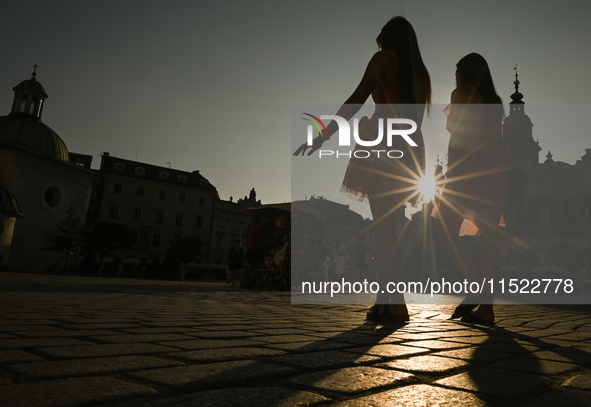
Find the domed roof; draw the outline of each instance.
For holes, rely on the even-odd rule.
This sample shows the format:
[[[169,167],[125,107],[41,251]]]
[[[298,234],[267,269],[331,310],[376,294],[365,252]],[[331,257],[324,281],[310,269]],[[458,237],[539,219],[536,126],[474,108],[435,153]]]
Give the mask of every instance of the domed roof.
[[[14,114],[0,117],[0,147],[24,148],[39,154],[58,160],[65,161],[69,161],[69,157],[67,147],[57,133],[37,119],[28,115]]]
[[[15,92],[20,89],[26,90],[30,90],[37,93],[41,93],[46,99],[48,96],[45,90],[41,84],[35,79],[34,75],[32,79],[25,80],[20,83],[12,89],[15,91]]]

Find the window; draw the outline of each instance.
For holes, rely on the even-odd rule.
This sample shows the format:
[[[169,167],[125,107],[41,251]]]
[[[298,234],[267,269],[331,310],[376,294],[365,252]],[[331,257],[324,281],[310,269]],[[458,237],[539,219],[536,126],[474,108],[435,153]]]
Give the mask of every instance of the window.
[[[138,167],[134,170],[135,175],[140,176],[144,176],[145,171],[144,168]]]
[[[184,183],[183,184],[187,182],[187,177],[185,176],[179,176],[178,178],[178,182],[180,183]]]
[[[35,111],[36,101],[37,100],[33,99],[30,106],[29,113],[31,115],[33,115]]]
[[[25,97],[21,99],[21,101],[19,111],[20,113],[24,113],[25,111],[27,100],[27,98]]]
[[[142,187],[137,187],[136,190],[136,196],[140,197],[144,197],[144,188]]]
[[[540,209],[541,224],[542,226],[546,226],[550,224],[549,211],[548,209],[542,209],[541,211]]]
[[[202,217],[197,217],[196,226],[196,228],[203,228],[204,218]]]
[[[166,200],[166,195],[167,195],[166,191],[159,191],[159,200]]]
[[[161,233],[153,233],[152,236],[152,247],[160,247],[161,237]]]
[[[113,187],[113,192],[116,193],[121,193],[122,189],[122,184],[118,183],[115,183]]]
[[[200,186],[203,187],[207,187],[208,185],[208,181],[206,180],[200,180],[199,183]]]
[[[218,235],[216,239],[216,250],[221,250],[223,246],[223,240],[224,236],[222,235]]]
[[[114,165],[114,170],[116,173],[120,173],[123,172],[124,168],[124,165],[119,163],[118,163]]]
[[[155,223],[160,224],[162,224],[163,223],[164,213],[163,211],[157,211],[156,214],[155,219]]]
[[[515,227],[516,223],[516,215],[515,211],[508,211],[506,214],[506,226],[509,227]]]
[[[159,175],[159,178],[162,180],[166,180],[164,181],[168,180],[169,174],[165,172],[161,172]]]
[[[588,212],[586,207],[580,207],[578,208],[577,209],[577,220],[578,224],[583,225],[589,224],[588,223]]]
[[[179,194],[179,198],[178,202],[181,203],[185,203],[186,201],[186,194]]]
[[[109,218],[113,219],[117,219],[118,217],[119,206],[113,205],[111,205],[109,209]]]
[[[138,208],[134,208],[133,211],[132,217],[132,221],[140,221],[141,219],[141,214],[142,210]]]
[[[199,206],[205,206],[206,202],[205,197],[200,197],[198,202]]]
[[[182,214],[176,214],[175,223],[176,226],[181,226],[183,225],[184,215]]]

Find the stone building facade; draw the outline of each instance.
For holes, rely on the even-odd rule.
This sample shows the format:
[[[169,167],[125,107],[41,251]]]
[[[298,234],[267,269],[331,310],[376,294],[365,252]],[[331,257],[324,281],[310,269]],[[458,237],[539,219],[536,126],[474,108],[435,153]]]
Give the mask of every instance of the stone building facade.
[[[66,208],[71,206],[74,210],[74,214],[85,220],[89,207],[92,183],[99,177],[88,168],[70,162],[68,149],[62,139],[48,126],[41,121],[44,103],[48,96],[43,87],[37,80],[35,71],[32,78],[21,82],[14,89],[14,98],[10,115],[0,117],[0,186],[10,195],[18,209],[18,214],[11,216],[2,211],[0,233],[2,264],[13,271],[43,272],[46,268],[60,263],[60,254],[47,250],[48,240],[57,235],[57,223],[64,217]]]
[[[135,235],[133,249],[116,255],[139,260],[143,258],[163,260],[170,240],[176,235],[198,237],[203,244],[199,261],[205,262],[209,261],[211,250],[211,236],[213,224],[214,203],[218,198],[217,189],[197,171],[189,172],[144,163],[112,156],[106,151],[102,156],[100,170],[101,179],[96,186],[96,203],[91,217],[93,221],[105,221],[123,224],[133,231]]]

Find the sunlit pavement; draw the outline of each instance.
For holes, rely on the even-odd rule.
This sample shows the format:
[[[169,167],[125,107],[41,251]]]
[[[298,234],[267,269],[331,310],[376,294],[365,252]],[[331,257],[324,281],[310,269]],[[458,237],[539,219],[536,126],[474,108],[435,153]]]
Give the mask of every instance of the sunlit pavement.
[[[48,406],[291,406],[295,405],[406,406],[525,406],[591,406],[591,306],[534,306],[498,305],[496,327],[486,327],[447,321],[454,305],[411,305],[411,323],[404,325],[382,325],[365,322],[366,305],[290,305],[290,292],[242,290],[217,282],[186,282],[0,273],[0,407]]]

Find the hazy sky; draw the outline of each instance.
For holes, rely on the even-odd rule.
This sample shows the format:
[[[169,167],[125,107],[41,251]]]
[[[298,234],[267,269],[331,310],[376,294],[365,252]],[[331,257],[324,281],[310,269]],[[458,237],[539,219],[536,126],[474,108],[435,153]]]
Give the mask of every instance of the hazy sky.
[[[488,60],[498,91],[506,103],[513,92],[514,68],[517,63],[525,104],[591,104],[591,84],[589,80],[591,25],[588,21],[591,9],[589,1],[291,1],[99,1],[23,1],[3,4],[1,17],[0,114],[9,114],[13,96],[12,88],[31,74],[33,63],[39,63],[38,78],[49,94],[42,120],[62,137],[70,151],[94,155],[94,168],[99,166],[101,152],[158,165],[189,171],[198,170],[217,187],[222,199],[245,196],[253,186],[264,203],[290,201],[291,107],[312,103],[335,104],[343,102],[355,88],[372,54],[377,50],[375,38],[389,18],[399,13],[407,17],[417,32],[423,58],[431,74],[435,103],[447,104],[454,82],[455,63],[468,52],[478,52]],[[590,133],[562,134],[545,130],[534,121],[534,138],[539,138],[543,156],[551,149],[555,160],[575,163],[591,145]],[[430,145],[429,134],[425,134],[426,145]]]

